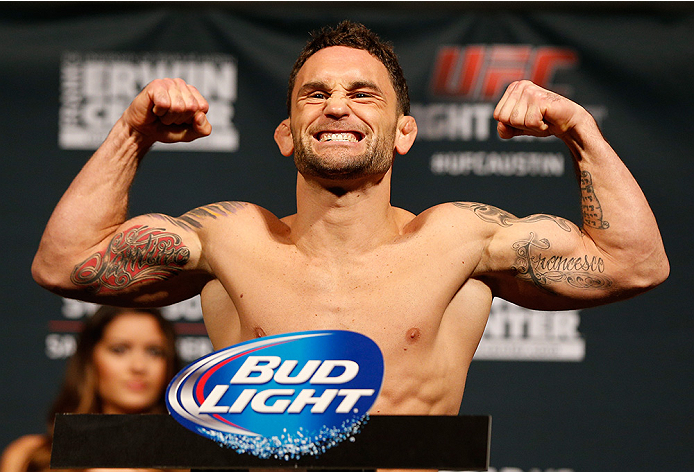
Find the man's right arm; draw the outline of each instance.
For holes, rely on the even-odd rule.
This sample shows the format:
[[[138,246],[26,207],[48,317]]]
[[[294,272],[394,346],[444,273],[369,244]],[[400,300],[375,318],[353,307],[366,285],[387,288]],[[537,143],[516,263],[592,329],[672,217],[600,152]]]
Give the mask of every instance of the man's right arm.
[[[209,134],[212,128],[206,118],[208,104],[195,88],[178,79],[161,79],[148,84],[119,119],[103,143],[73,181],[57,205],[47,224],[32,266],[32,274],[40,285],[63,296],[114,304],[162,304],[191,296],[209,279],[202,256],[201,245],[197,232],[177,219],[158,215],[145,215],[127,220],[129,190],[140,162],[154,142],[190,141]]]

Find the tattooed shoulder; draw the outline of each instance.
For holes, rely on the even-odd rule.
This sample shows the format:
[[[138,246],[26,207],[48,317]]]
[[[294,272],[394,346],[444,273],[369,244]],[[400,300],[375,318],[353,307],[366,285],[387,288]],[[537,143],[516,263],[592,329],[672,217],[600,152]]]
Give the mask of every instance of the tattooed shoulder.
[[[471,211],[480,219],[486,222],[496,224],[503,227],[511,226],[513,221],[519,220],[513,215],[492,205],[486,205],[478,203],[464,202],[454,202],[453,204],[459,208]]]
[[[570,221],[560,217],[542,214],[531,215],[523,218],[519,218],[505,211],[493,206],[478,203],[462,202],[454,202],[453,204],[459,208],[471,211],[480,219],[488,223],[492,223],[504,227],[508,227],[518,223],[531,223],[539,221],[552,221],[563,230],[567,232],[571,232],[574,225]]]
[[[207,205],[191,210],[176,218],[166,215],[158,213],[153,213],[146,216],[148,216],[160,219],[166,221],[183,229],[190,231],[194,231],[203,227],[203,221],[207,219],[216,219],[221,218],[235,214],[246,206],[248,203],[232,201],[227,201],[223,202],[219,202]]]

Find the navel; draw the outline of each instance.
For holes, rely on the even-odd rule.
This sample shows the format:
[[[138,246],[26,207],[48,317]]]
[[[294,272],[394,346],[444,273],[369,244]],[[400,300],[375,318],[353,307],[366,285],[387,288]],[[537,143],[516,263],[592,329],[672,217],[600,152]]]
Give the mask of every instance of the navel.
[[[257,326],[254,330],[255,336],[256,338],[260,338],[266,336],[266,334],[263,329],[259,326]]]
[[[412,328],[406,332],[406,341],[410,343],[414,343],[418,341],[421,336],[421,331],[417,328]]]

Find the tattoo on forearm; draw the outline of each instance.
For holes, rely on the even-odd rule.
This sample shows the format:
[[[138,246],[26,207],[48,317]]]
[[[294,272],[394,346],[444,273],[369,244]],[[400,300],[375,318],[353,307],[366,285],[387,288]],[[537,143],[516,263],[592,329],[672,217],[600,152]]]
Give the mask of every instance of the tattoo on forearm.
[[[582,205],[582,212],[584,225],[592,228],[601,229],[606,229],[610,226],[608,222],[603,220],[603,214],[601,206],[594,191],[591,173],[582,170],[580,177],[580,181]]]
[[[612,285],[612,281],[609,277],[602,275],[605,270],[605,262],[601,257],[585,255],[577,257],[569,257],[550,255],[545,252],[549,250],[551,245],[547,239],[537,239],[535,233],[530,233],[529,239],[516,241],[512,246],[516,254],[516,262],[512,268],[516,271],[516,275],[521,279],[529,281],[539,288],[547,291],[551,284],[565,283],[575,288],[584,289],[607,289]]]
[[[238,210],[246,206],[245,202],[226,201],[207,205],[190,211],[177,218],[174,218],[167,215],[156,213],[147,215],[164,220],[181,228],[193,232],[193,228],[200,229],[203,225],[201,220],[207,218],[217,219],[217,217],[227,216],[231,214],[235,214]]]
[[[509,227],[516,223],[530,223],[543,220],[554,221],[563,231],[571,232],[573,224],[566,219],[550,215],[538,214],[522,218],[518,218],[511,214],[494,206],[477,203],[457,202],[452,203],[459,208],[473,211],[476,216],[482,220],[489,223],[493,223],[503,227]]]
[[[93,292],[116,291],[125,289],[137,283],[148,282],[167,279],[181,271],[190,258],[190,250],[183,244],[180,236],[162,229],[143,226],[135,226],[117,234],[113,237],[105,251],[96,253],[75,267],[71,275],[71,280],[74,284],[86,286]]]

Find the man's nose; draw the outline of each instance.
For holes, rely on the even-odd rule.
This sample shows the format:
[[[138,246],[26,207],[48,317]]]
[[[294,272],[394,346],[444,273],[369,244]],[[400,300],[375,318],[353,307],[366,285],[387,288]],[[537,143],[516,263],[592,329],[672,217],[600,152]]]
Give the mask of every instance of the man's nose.
[[[350,114],[351,110],[350,110],[347,98],[338,94],[332,94],[326,101],[324,109],[324,114],[334,119],[338,119]]]

